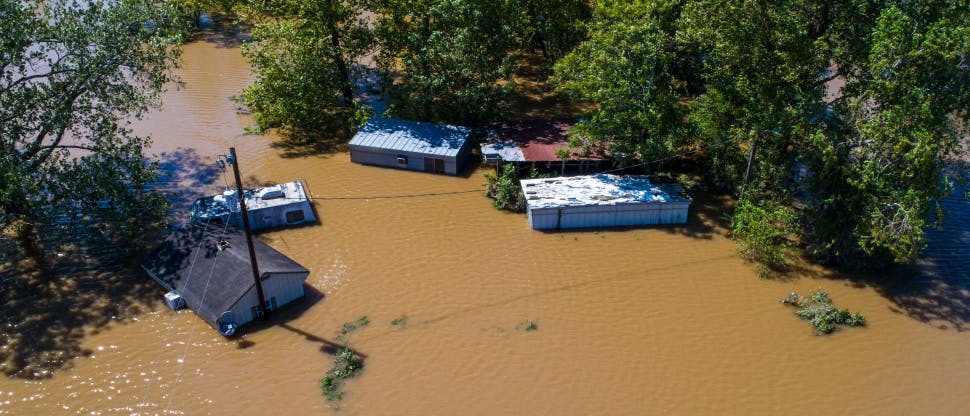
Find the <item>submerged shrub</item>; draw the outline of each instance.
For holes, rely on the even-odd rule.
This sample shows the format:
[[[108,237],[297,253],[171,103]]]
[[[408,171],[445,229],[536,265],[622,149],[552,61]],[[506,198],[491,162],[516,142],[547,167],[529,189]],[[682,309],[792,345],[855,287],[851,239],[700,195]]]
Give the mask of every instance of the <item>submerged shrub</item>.
[[[797,308],[795,315],[810,322],[815,328],[818,335],[831,333],[837,329],[838,325],[853,326],[865,326],[865,317],[859,312],[852,314],[846,309],[839,310],[833,304],[829,295],[820,289],[816,289],[806,297],[799,296],[795,291],[791,293],[780,302]]]
[[[355,377],[363,370],[363,359],[350,348],[344,348],[341,353],[337,355],[334,366],[325,376],[320,382],[322,392],[328,401],[342,400],[343,392],[340,388],[343,380]]]
[[[788,237],[794,233],[795,216],[785,207],[765,207],[759,206],[747,200],[741,200],[736,207],[732,220],[732,235],[737,241],[741,255],[747,258],[761,263],[760,276],[764,278],[771,274],[771,271],[782,271],[787,268],[792,254],[793,244]]]
[[[504,165],[501,174],[497,174],[490,172],[486,173],[486,195],[494,199],[493,204],[498,209],[519,212],[525,211],[525,200],[519,182],[514,164],[509,163]]]

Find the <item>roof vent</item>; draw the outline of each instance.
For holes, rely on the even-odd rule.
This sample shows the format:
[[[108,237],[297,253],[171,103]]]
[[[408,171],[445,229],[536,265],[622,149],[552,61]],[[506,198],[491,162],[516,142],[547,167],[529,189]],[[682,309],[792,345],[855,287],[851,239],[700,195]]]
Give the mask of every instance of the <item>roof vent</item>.
[[[272,187],[263,188],[259,193],[259,198],[263,200],[273,199],[278,198],[283,198],[284,194],[283,190],[281,186],[277,185]]]

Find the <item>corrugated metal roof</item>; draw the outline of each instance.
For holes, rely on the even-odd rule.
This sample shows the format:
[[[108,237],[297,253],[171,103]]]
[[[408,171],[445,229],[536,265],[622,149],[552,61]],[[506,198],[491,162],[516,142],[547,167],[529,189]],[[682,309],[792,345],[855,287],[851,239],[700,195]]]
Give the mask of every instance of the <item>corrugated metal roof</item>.
[[[652,184],[646,175],[623,176],[604,174],[587,176],[562,177],[543,179],[531,179],[521,180],[521,185],[529,208],[545,208],[590,205],[612,205],[620,203],[657,203],[681,201],[690,201],[689,197],[684,194],[682,186],[675,184]]]
[[[353,146],[369,147],[442,156],[456,156],[469,138],[471,129],[464,127],[386,118],[372,118],[358,131],[349,144]]]
[[[487,161],[499,158],[503,161],[510,162],[557,162],[561,160],[557,154],[558,149],[568,149],[570,153],[569,160],[607,160],[604,151],[595,148],[590,154],[580,156],[578,148],[572,148],[569,144],[569,129],[575,124],[575,120],[554,119],[552,120],[524,120],[507,122],[495,127],[487,142],[481,145],[482,154]]]

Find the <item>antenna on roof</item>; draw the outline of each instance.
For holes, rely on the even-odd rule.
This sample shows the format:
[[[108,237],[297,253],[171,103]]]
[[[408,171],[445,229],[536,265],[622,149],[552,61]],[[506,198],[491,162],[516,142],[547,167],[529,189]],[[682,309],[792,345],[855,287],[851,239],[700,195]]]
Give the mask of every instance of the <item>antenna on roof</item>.
[[[227,192],[230,188],[226,174],[226,161],[222,158],[227,158],[228,160],[228,156],[224,154],[219,154],[219,158],[216,160],[218,165],[223,169],[223,174],[226,187]]]
[[[231,164],[233,169],[243,223],[252,269],[253,276],[258,296],[257,315],[265,319],[269,316],[269,311],[266,307],[266,303],[257,264],[246,204],[246,200],[241,181],[235,148],[231,146],[229,155],[220,154],[220,158],[225,158],[225,162],[219,159],[220,167],[225,163]]]

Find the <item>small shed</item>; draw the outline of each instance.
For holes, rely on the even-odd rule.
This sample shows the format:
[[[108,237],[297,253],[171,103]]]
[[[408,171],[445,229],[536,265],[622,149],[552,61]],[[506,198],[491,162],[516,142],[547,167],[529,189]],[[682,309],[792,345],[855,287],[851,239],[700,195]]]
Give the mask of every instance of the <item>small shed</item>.
[[[471,129],[465,127],[383,118],[372,118],[359,130],[349,143],[351,161],[364,164],[452,175],[456,175],[461,171],[471,155],[469,140]]]
[[[204,320],[226,336],[226,328],[242,326],[256,318],[258,301],[245,235],[243,231],[228,224],[213,225],[194,222],[189,222],[178,229],[142,261],[141,266],[154,279],[198,314]],[[267,309],[273,310],[304,296],[303,285],[309,274],[307,269],[261,241],[253,239]]]
[[[316,218],[305,188],[299,181],[257,188],[249,190],[244,190],[244,194],[251,230],[257,230],[295,225],[315,222]],[[198,221],[219,220],[223,222],[228,222],[239,228],[243,227],[237,190],[226,190],[224,194],[200,198],[195,201],[192,207],[192,221]]]
[[[688,210],[692,200],[678,183],[652,184],[648,176],[625,176],[598,174],[598,175],[521,180],[521,185],[526,198],[529,222],[532,229],[556,229],[686,223]]]

